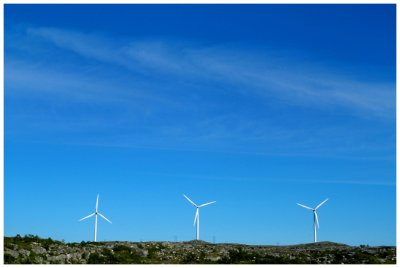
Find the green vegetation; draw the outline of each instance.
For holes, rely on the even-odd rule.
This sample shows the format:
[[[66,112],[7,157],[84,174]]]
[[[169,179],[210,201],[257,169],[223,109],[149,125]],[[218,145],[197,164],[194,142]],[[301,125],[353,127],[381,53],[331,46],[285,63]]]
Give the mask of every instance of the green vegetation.
[[[43,239],[33,235],[21,236],[17,235],[16,237],[4,237],[4,263],[9,264],[36,264],[40,263],[57,264],[175,264],[323,264],[396,264],[396,247],[371,247],[367,245],[352,247],[346,245],[328,242],[287,246],[252,246],[236,244],[212,244],[201,241],[177,242],[142,242],[138,243],[128,242],[93,242],[67,243],[50,239],[52,238]]]

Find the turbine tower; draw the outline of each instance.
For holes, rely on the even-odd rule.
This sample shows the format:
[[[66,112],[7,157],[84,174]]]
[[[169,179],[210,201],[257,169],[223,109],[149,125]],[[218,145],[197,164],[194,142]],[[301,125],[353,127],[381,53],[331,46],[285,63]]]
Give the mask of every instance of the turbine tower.
[[[199,213],[199,208],[204,207],[211,204],[215,203],[216,201],[209,202],[204,204],[200,205],[195,204],[194,202],[185,195],[183,193],[183,195],[192,205],[196,207],[196,211],[194,221],[194,225],[196,225],[196,240],[199,240],[200,233],[199,230],[200,226]]]
[[[94,242],[96,242],[97,238],[97,228],[98,216],[102,217],[103,219],[107,221],[111,224],[112,222],[109,220],[104,216],[100,213],[99,214],[98,209],[99,193],[97,196],[95,212],[79,220],[80,221],[84,220],[85,219],[89,218],[93,216],[95,216],[94,236]]]
[[[311,208],[307,206],[297,203],[300,206],[312,211],[313,213],[313,218],[314,236],[314,243],[317,242],[317,226],[319,229],[319,223],[318,219],[317,210],[319,208],[327,201],[328,201],[328,198],[327,198],[317,206],[315,208]]]

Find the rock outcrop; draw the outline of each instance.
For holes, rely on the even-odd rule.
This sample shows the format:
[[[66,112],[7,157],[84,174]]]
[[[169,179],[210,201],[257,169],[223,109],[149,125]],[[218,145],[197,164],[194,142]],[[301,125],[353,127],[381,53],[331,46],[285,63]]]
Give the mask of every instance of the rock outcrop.
[[[15,237],[5,237],[4,250],[4,259],[6,264],[16,263],[55,264],[86,264],[90,263],[109,264],[123,263],[128,264],[144,264],[148,263],[157,264],[178,264],[182,263],[191,264],[202,263],[209,264],[263,264],[308,264],[312,263],[319,264],[346,264],[383,263],[396,264],[396,247],[373,247],[365,246],[355,247],[329,242],[284,246],[261,246],[234,244],[213,244],[202,241],[174,242],[94,242],[66,243],[49,239],[42,239],[36,236]]]

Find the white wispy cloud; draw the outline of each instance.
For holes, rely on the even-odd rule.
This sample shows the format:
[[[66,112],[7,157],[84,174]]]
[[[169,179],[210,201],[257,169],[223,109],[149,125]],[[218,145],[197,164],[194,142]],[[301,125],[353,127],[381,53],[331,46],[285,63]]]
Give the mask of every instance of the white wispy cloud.
[[[286,184],[300,183],[301,184],[328,184],[349,185],[380,186],[395,187],[396,185],[395,180],[389,182],[387,179],[377,180],[370,180],[360,179],[358,180],[346,178],[337,179],[323,178],[314,179],[292,178],[261,177],[244,176],[240,177],[224,176],[199,175],[172,173],[171,174],[165,173],[158,173],[154,172],[149,174],[161,177],[174,178],[197,181],[195,180],[225,181],[229,181],[248,182],[246,183],[255,182],[268,182]]]
[[[328,74],[322,73],[317,70],[319,66],[314,66],[308,70],[301,70],[297,67],[292,69],[289,62],[280,62],[279,65],[289,65],[283,70],[276,70],[271,66],[263,67],[260,63],[255,64],[257,68],[253,67],[243,68],[242,65],[251,65],[249,64],[230,61],[229,57],[221,59],[216,55],[207,55],[205,54],[197,58],[201,61],[204,68],[209,68],[221,78],[228,81],[233,84],[237,84],[244,89],[262,96],[266,96],[275,95],[293,104],[304,105],[311,105],[319,107],[329,106],[346,108],[358,113],[366,113],[370,116],[376,115],[393,117],[395,109],[395,83],[379,83],[377,84],[354,80],[344,77],[332,76]]]
[[[113,43],[108,41],[110,39],[103,38],[98,34],[83,33],[75,31],[71,31],[54,28],[27,28],[27,34],[33,36],[39,36],[46,39],[51,42],[60,47],[66,49],[71,50],[81,55],[102,61],[117,62],[121,61],[123,59],[116,57],[117,53],[113,52],[115,48]]]
[[[15,46],[20,48],[15,54],[11,45],[7,47],[5,66],[6,97],[15,96],[23,98],[33,97],[46,100],[56,114],[45,114],[48,106],[25,107],[21,110],[11,105],[7,113],[14,118],[11,124],[20,128],[21,133],[40,131],[77,131],[102,130],[102,135],[79,142],[94,145],[157,148],[184,150],[209,150],[225,152],[283,155],[340,155],[344,157],[359,157],[366,152],[373,153],[367,157],[383,158],[392,157],[394,138],[389,130],[384,130],[393,122],[395,107],[395,87],[389,83],[370,83],[345,76],[333,75],[328,71],[319,70],[320,64],[304,63],[273,51],[257,54],[261,49],[253,50],[240,45],[220,44],[216,45],[160,38],[125,37],[52,28],[30,27],[19,35],[25,34],[24,42],[33,41],[31,47],[15,42]],[[340,113],[378,123],[384,128],[354,127],[339,122],[333,125],[318,123],[305,126],[286,117],[287,122],[278,119],[281,109],[269,109],[270,105],[326,113]],[[70,109],[72,105],[85,105],[78,117],[63,110],[64,105]],[[107,133],[103,131],[107,126],[119,131]],[[80,143],[72,140],[64,140],[71,143]],[[9,126],[8,131],[18,129]]]
[[[75,52],[81,56],[100,61],[119,65],[136,72],[144,73],[155,70],[166,76],[170,76],[170,80],[177,80],[189,83],[202,83],[211,81],[211,85],[227,84],[242,94],[255,94],[267,98],[272,96],[281,99],[293,105],[312,105],[323,109],[324,106],[344,108],[362,116],[368,116],[393,117],[395,108],[395,83],[370,83],[357,80],[321,72],[318,65],[310,67],[310,63],[304,64],[307,68],[302,70],[300,62],[291,62],[286,57],[283,62],[279,60],[280,55],[268,54],[275,58],[258,57],[251,51],[241,50],[239,45],[235,52],[230,49],[224,50],[224,45],[214,46],[195,45],[191,43],[180,45],[176,42],[152,39],[139,39],[128,40],[123,37],[110,38],[105,35],[90,33],[84,33],[51,28],[28,28],[28,34],[45,39],[57,46]],[[299,66],[292,69],[291,65]]]

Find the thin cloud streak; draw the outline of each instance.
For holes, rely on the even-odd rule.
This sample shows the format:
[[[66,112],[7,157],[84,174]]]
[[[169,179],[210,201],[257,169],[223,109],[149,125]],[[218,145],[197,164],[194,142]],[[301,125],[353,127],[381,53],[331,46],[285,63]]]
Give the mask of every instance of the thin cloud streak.
[[[50,98],[55,102],[54,96],[65,98],[89,104],[93,101],[102,105],[112,105],[118,107],[119,115],[117,120],[104,114],[83,114],[77,118],[67,116],[60,121],[61,112],[56,115],[44,114],[37,118],[38,111],[29,115],[10,114],[13,118],[13,123],[24,127],[21,131],[48,133],[65,131],[74,132],[104,130],[112,128],[121,130],[118,134],[109,135],[105,133],[97,141],[91,140],[86,141],[88,145],[133,148],[137,147],[156,148],[168,150],[207,151],[203,146],[212,147],[212,151],[218,151],[234,153],[246,152],[252,154],[288,155],[292,156],[301,155],[307,156],[328,154],[351,158],[366,151],[386,152],[390,146],[382,147],[376,147],[373,141],[368,142],[368,149],[360,138],[369,129],[349,130],[345,128],[324,128],[314,129],[302,128],[298,129],[279,127],[267,121],[252,120],[248,117],[235,114],[191,120],[186,120],[185,124],[171,123],[153,125],[148,111],[154,106],[166,105],[170,110],[175,103],[171,101],[149,93],[129,93],[125,90],[113,90],[112,98],[108,97],[108,89],[116,85],[107,85],[107,80],[92,87],[91,79],[70,75],[66,73],[56,73],[49,70],[24,70],[18,67],[13,69],[12,77],[6,75],[7,83],[12,84],[13,96],[19,89],[21,95],[34,93]],[[144,116],[148,118],[147,122],[137,125],[136,119]],[[132,129],[131,125],[135,126],[135,135],[126,134],[127,130]],[[180,105],[176,103],[176,109],[180,109]],[[10,127],[7,132],[11,132],[14,128]],[[17,77],[27,78],[22,80]],[[45,95],[39,93],[45,91]]]
[[[71,100],[91,103],[121,103],[134,101],[139,104],[142,101],[149,101],[173,105],[178,105],[174,103],[169,99],[163,98],[159,95],[151,94],[147,89],[150,85],[145,85],[138,81],[133,80],[125,81],[121,81],[111,80],[106,77],[101,77],[90,75],[81,74],[72,70],[57,70],[44,66],[32,66],[26,61],[14,61],[7,64],[8,69],[5,73],[5,80],[6,86],[13,89],[9,91],[11,95],[25,94],[28,93],[32,95],[49,96],[62,96]]]
[[[262,177],[258,178],[254,177],[228,177],[214,176],[200,175],[178,174],[152,173],[151,175],[159,176],[163,176],[171,178],[175,178],[195,180],[208,180],[215,181],[213,180],[224,181],[247,182],[261,182],[284,183],[296,183],[325,184],[332,184],[349,185],[372,186],[380,186],[395,187],[397,182],[379,181],[351,180],[336,180],[319,178],[318,180],[314,179],[299,179],[277,178],[272,178]]]
[[[313,78],[300,72],[301,63],[295,62],[296,67],[278,68],[288,61],[280,62],[276,55],[264,62],[265,56],[257,57],[247,50],[224,49],[225,45],[207,46],[192,43],[178,44],[172,41],[152,40],[128,40],[123,37],[110,37],[96,33],[86,33],[50,28],[31,28],[26,31],[30,39],[38,38],[52,46],[49,50],[56,54],[61,49],[76,54],[87,62],[95,61],[96,71],[86,70],[87,65],[72,67],[53,62],[51,57],[45,57],[44,62],[37,63],[29,58],[24,59],[19,55],[9,54],[6,62],[5,79],[8,96],[26,96],[51,99],[54,106],[72,101],[90,107],[90,114],[86,108],[80,118],[66,116],[63,110],[60,118],[49,115],[36,116],[35,111],[31,111],[32,116],[21,115],[11,109],[12,124],[22,126],[19,131],[46,133],[67,131],[74,132],[103,130],[108,128],[119,129],[111,133],[103,133],[94,140],[85,141],[88,145],[122,147],[141,147],[171,150],[202,150],[241,153],[283,155],[319,155],[340,156],[344,158],[363,158],[366,152],[373,152],[365,158],[392,159],[391,140],[381,139],[377,142],[369,139],[368,135],[388,135],[388,131],[379,132],[369,128],[364,129],[341,124],[328,127],[321,124],[307,126],[277,121],[274,117],[259,116],[253,113],[243,113],[257,100],[261,110],[263,103],[274,103],[270,98],[278,99],[293,106],[309,107],[317,111],[328,109],[341,112],[342,108],[350,109],[355,115],[374,120],[385,125],[394,115],[394,99],[390,96],[396,92],[387,84],[374,85],[342,78],[332,79],[314,78],[328,76],[323,73],[316,73]],[[219,102],[214,103],[214,94],[250,97],[251,102],[242,102],[242,110],[237,109],[238,104],[232,104],[220,97]],[[112,111],[117,119],[107,115],[107,110]],[[75,143],[67,138],[62,142]],[[84,120],[91,121],[85,126]],[[9,131],[18,128],[8,127]]]
[[[291,69],[291,62],[283,62],[261,58],[256,62],[248,62],[246,59],[255,57],[249,52],[239,50],[230,55],[220,45],[219,48],[194,46],[190,47],[180,46],[170,42],[158,40],[144,40],[122,41],[121,37],[118,42],[111,43],[105,38],[98,34],[88,34],[51,28],[29,28],[28,34],[45,39],[57,46],[74,52],[81,56],[99,61],[120,65],[132,71],[144,73],[154,69],[164,75],[172,75],[184,80],[197,82],[204,79],[215,84],[228,84],[242,94],[256,94],[266,97],[273,95],[296,105],[314,105],[322,109],[327,105],[347,108],[362,116],[393,117],[395,108],[395,84],[372,84],[340,77],[330,77],[317,71],[319,66],[315,66],[309,71],[299,71],[299,68]],[[277,62],[277,68],[263,64],[263,60]],[[287,66],[283,70],[279,70],[279,66]],[[300,63],[293,62],[297,67]],[[316,77],[325,77],[322,80]]]

